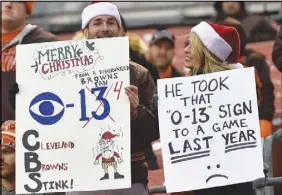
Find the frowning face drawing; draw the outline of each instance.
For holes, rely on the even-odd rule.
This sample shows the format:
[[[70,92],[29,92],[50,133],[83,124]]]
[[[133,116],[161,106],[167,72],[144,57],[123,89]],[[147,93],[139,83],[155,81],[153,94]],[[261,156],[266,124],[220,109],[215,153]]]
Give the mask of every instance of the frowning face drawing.
[[[212,180],[220,178],[228,179],[228,176],[227,176],[223,174],[218,173],[220,174],[215,174],[211,175],[206,179],[206,183],[207,183]],[[216,167],[218,169],[220,169],[220,164],[217,164]],[[207,169],[210,170],[211,170],[212,167],[211,166],[207,166]]]

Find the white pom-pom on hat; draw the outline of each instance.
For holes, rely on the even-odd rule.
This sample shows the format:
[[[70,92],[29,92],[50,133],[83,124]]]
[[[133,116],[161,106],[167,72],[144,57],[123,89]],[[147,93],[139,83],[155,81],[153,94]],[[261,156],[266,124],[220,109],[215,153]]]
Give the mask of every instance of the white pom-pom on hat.
[[[85,7],[83,11],[81,16],[82,20],[82,27],[80,28],[84,29],[92,19],[98,16],[102,15],[106,15],[114,17],[117,21],[120,26],[121,26],[121,20],[119,12],[117,7],[113,3],[107,2],[92,2],[86,7]]]

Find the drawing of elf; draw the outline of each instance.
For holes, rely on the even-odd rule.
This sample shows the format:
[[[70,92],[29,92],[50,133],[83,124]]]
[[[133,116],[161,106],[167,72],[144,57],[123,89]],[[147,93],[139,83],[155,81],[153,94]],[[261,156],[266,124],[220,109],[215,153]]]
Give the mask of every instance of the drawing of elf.
[[[122,163],[123,161],[118,153],[114,151],[115,142],[112,140],[117,136],[119,136],[119,134],[113,134],[109,131],[106,131],[102,136],[99,142],[100,149],[101,153],[97,155],[94,164],[97,165],[99,164],[99,158],[102,157],[102,168],[104,169],[105,175],[99,180],[104,180],[109,179],[109,176],[108,169],[111,165],[114,169],[114,179],[123,179],[124,177],[124,175],[119,174],[117,170],[118,165],[117,164],[115,157],[117,158],[118,163]]]

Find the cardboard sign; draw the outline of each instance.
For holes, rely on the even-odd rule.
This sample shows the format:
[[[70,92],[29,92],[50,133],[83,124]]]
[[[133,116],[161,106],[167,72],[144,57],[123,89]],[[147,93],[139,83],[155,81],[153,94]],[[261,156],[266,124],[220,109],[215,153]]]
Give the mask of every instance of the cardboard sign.
[[[16,123],[17,127],[16,134],[16,194],[52,192],[87,191],[127,188],[131,187],[130,132],[130,104],[124,88],[129,85],[129,46],[128,37],[106,39],[52,42],[17,46],[17,54],[16,58],[17,68],[17,82],[19,86],[19,92],[16,98]]]
[[[209,188],[234,184],[252,181],[263,176],[263,164],[258,113],[256,90],[253,68],[246,68],[190,77],[186,77],[158,80],[159,112],[159,121],[166,187],[168,192],[177,192]]]

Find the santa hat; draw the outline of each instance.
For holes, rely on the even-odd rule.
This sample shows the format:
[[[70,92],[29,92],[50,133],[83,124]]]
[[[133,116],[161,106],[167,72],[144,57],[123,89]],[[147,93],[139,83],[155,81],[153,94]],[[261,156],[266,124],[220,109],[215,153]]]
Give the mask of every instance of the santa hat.
[[[201,23],[197,25],[191,29],[191,32],[195,32],[199,37],[208,50],[220,59],[220,60],[225,61],[232,63],[237,63],[239,58],[240,52],[240,40],[239,35],[235,28],[228,26],[221,25],[210,23],[212,22],[201,22]]]
[[[3,145],[13,148],[15,148],[15,121],[11,120],[4,122],[1,127],[1,145]]]
[[[106,140],[114,138],[117,136],[119,136],[119,134],[114,134],[109,131],[105,132],[102,136],[102,139]]]
[[[82,29],[84,29],[91,20],[92,19],[95,17],[102,15],[106,15],[114,17],[117,21],[120,26],[121,26],[121,20],[119,12],[117,7],[113,4],[109,2],[91,2],[90,5],[89,5],[85,8],[84,9],[81,16],[82,20]]]

